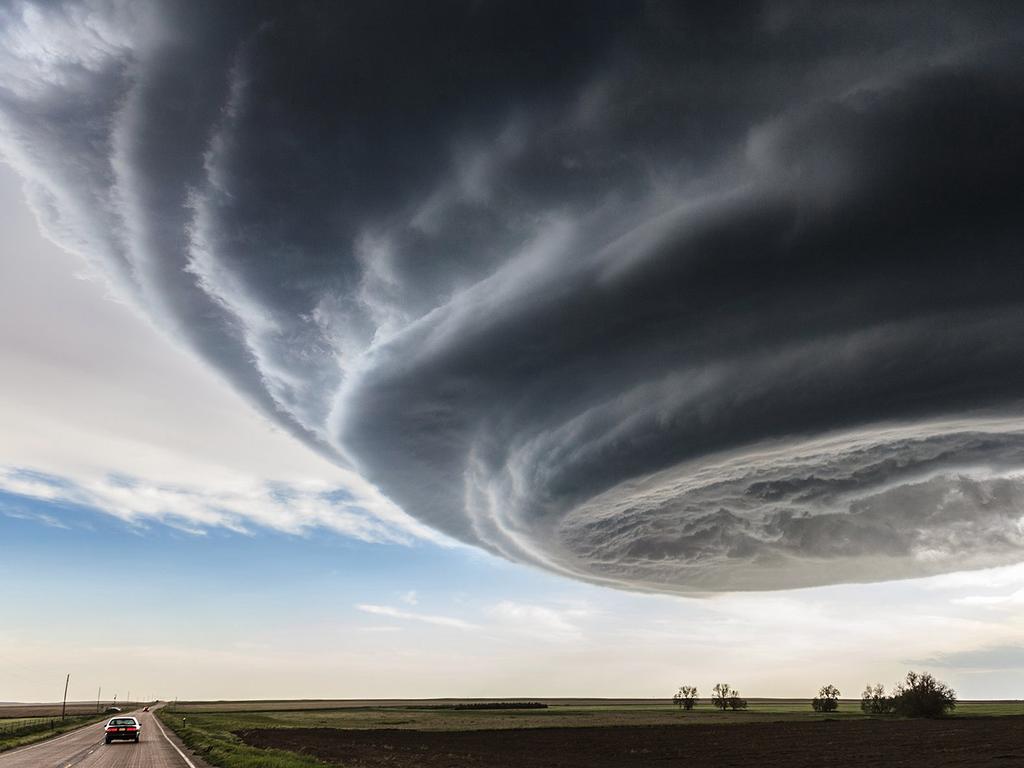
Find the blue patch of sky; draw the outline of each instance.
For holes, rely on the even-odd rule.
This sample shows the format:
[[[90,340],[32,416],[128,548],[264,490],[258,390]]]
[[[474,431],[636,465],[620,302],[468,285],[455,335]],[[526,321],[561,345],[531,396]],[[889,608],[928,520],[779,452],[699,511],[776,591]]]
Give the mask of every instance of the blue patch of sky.
[[[13,479],[44,484],[59,489],[69,489],[77,487],[75,483],[67,479],[54,475],[34,470],[22,468],[11,468],[10,474]]]
[[[62,615],[69,626],[89,627],[108,642],[142,639],[147,634],[175,635],[187,624],[191,636],[214,635],[265,628],[268,615],[279,623],[314,624],[329,618],[356,624],[379,624],[387,621],[358,611],[357,604],[401,605],[401,595],[415,589],[419,605],[402,609],[455,615],[501,599],[576,594],[593,588],[509,563],[468,548],[446,548],[423,541],[410,545],[362,542],[327,530],[312,530],[301,537],[259,528],[245,535],[222,528],[207,528],[201,537],[152,521],[139,527],[85,506],[0,493],[0,510],[17,508],[24,513],[16,517],[0,516],[0,582],[22,585],[5,599],[5,617],[13,627],[49,626],[54,615]],[[42,515],[62,522],[64,529],[42,523]],[[129,601],[118,600],[125,593],[137,596]]]
[[[356,498],[348,490],[341,488],[323,493],[321,497],[326,501],[334,503],[345,503],[353,501]]]

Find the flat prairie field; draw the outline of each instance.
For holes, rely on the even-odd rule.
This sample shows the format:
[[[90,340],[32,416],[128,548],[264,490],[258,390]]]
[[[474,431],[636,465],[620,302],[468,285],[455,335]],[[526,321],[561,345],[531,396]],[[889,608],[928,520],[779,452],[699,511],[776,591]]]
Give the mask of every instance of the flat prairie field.
[[[60,701],[55,703],[0,703],[0,720],[16,718],[60,717],[62,705]],[[83,715],[92,714],[97,711],[97,705],[95,701],[89,702],[69,702],[66,706],[66,715]],[[100,712],[107,704],[102,704]]]
[[[186,702],[169,705],[167,709],[183,715],[217,716],[209,721],[236,726],[351,728],[408,728],[428,730],[460,730],[508,728],[634,725],[672,725],[706,723],[713,724],[786,720],[863,719],[858,700],[841,699],[838,712],[817,713],[812,710],[808,699],[748,699],[747,710],[722,712],[703,699],[692,712],[684,712],[664,699],[510,699],[506,701],[532,701],[547,704],[547,709],[452,709],[457,704],[477,704],[491,700],[469,699],[395,700],[248,701]],[[962,701],[958,705],[953,717],[976,716],[1024,715],[1024,701]]]
[[[223,712],[240,711],[251,712],[270,711],[277,712],[293,710],[309,711],[318,710],[396,708],[411,709],[448,709],[456,705],[491,703],[496,701],[511,702],[539,702],[550,706],[621,707],[655,707],[664,708],[667,704],[665,699],[550,698],[521,698],[514,697],[499,699],[467,698],[402,699],[326,699],[188,701],[174,702],[172,706],[183,712]],[[750,702],[767,701],[782,703],[808,703],[804,700],[772,699],[751,699]]]

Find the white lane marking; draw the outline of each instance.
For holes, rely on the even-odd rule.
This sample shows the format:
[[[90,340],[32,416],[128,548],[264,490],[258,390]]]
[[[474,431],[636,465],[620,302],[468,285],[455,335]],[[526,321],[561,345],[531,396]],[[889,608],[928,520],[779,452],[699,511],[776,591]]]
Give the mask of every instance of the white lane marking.
[[[153,716],[153,721],[165,739],[181,757],[189,768],[197,768],[194,764],[169,738],[159,722],[156,716]]]
[[[43,746],[47,746],[80,733],[91,726],[87,725],[81,728],[73,730],[70,732],[60,736],[42,741],[31,745],[14,749],[3,753],[4,758],[9,755],[16,754]]]

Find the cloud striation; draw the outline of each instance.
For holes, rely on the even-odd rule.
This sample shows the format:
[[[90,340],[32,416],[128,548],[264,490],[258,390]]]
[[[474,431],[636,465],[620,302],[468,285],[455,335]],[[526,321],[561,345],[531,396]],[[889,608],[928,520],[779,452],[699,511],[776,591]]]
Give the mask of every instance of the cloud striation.
[[[35,210],[50,237],[89,260],[117,292],[216,368],[249,400],[297,437],[372,481],[407,512],[449,535],[512,559],[612,586],[691,593],[895,579],[1024,560],[1024,225],[1017,199],[1024,177],[1024,14],[1013,3],[768,3],[726,10],[695,3],[230,3],[19,2],[0,9],[0,152],[23,176]]]

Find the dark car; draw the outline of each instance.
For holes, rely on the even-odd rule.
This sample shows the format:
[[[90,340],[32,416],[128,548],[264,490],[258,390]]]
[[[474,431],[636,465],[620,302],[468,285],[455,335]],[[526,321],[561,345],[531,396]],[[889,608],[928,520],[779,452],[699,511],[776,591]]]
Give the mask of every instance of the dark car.
[[[109,720],[105,727],[105,740],[108,745],[115,739],[124,740],[131,740],[138,743],[142,729],[140,723],[135,717],[116,717]]]

